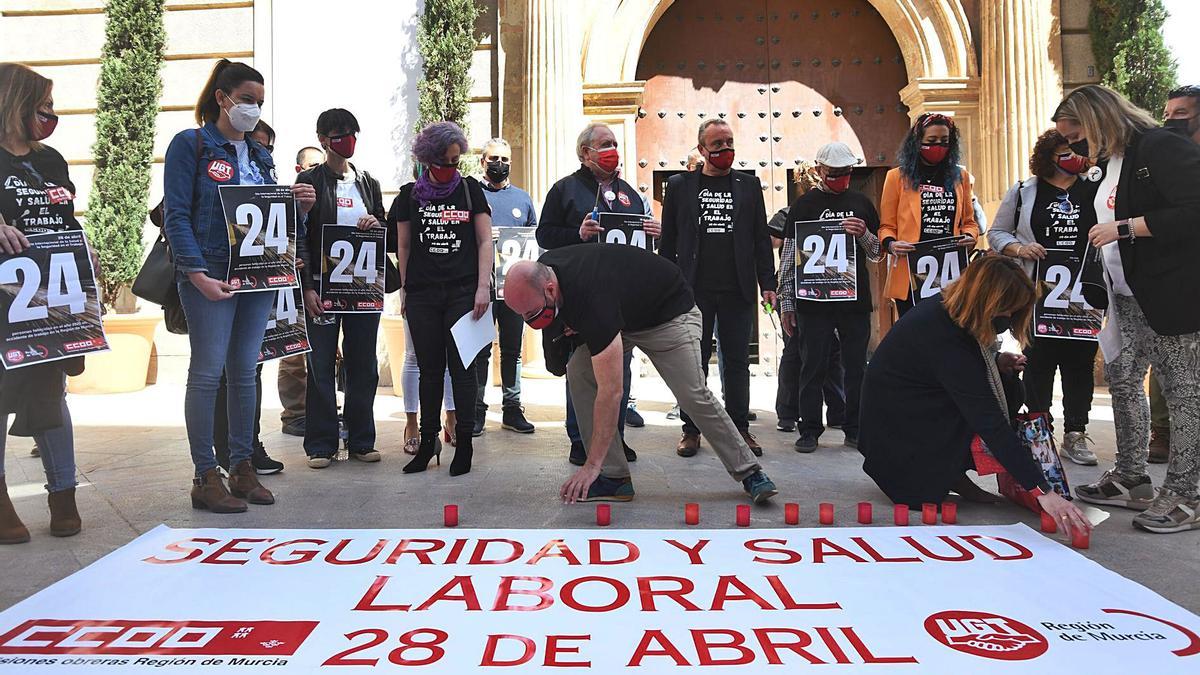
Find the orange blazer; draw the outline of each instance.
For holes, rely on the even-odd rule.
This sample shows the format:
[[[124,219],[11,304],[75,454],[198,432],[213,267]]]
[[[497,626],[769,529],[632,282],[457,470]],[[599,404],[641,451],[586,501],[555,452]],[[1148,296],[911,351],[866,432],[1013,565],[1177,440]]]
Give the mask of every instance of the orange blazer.
[[[921,221],[920,194],[907,186],[898,168],[893,168],[886,175],[880,207],[880,226],[878,234],[880,240],[892,239],[914,243],[920,239]],[[964,168],[960,182],[956,189],[956,213],[953,231],[955,236],[967,233],[979,238],[979,228],[974,216],[970,175]],[[899,299],[908,298],[910,283],[907,256],[896,256],[895,266],[891,267],[885,289],[886,298]]]

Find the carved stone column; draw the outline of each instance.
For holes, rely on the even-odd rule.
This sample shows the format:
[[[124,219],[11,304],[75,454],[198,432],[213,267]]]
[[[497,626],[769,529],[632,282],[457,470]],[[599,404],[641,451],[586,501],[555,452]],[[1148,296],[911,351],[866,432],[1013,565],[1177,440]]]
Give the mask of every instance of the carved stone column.
[[[527,190],[539,208],[548,189],[558,180],[576,169],[575,141],[583,123],[582,57],[579,4],[574,0],[524,0],[526,11],[524,69],[525,142],[522,157],[522,166]]]
[[[1050,116],[1057,102],[1057,81],[1049,51],[1052,23],[1050,0],[985,0],[982,4],[981,30],[982,62],[981,67],[980,124],[983,165],[978,170],[977,188],[981,202],[994,203],[1001,199],[1005,190],[1028,175],[1028,157],[1038,136],[1051,126]]]

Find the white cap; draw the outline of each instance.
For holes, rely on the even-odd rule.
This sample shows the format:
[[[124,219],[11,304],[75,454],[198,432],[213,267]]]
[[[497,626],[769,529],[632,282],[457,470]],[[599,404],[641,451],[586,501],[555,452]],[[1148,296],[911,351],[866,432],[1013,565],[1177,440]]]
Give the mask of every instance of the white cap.
[[[825,145],[818,150],[814,159],[814,163],[833,168],[842,168],[855,166],[861,163],[860,159],[856,157],[849,147],[844,143],[835,141]]]

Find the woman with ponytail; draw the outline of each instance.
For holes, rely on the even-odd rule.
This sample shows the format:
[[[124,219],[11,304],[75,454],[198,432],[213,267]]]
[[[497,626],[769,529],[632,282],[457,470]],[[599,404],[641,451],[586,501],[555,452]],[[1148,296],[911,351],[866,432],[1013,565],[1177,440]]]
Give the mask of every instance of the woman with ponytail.
[[[255,374],[257,359],[275,294],[271,291],[235,294],[229,282],[230,244],[219,194],[219,186],[275,184],[275,168],[270,152],[250,136],[259,122],[265,91],[263,75],[247,65],[222,59],[216,64],[199,97],[195,111],[198,128],[181,131],[172,140],[166,154],[164,182],[164,229],[175,263],[180,299],[188,321],[191,355],[185,401],[185,420],[195,472],[192,507],[220,513],[244,512],[247,503],[274,504],[273,494],[260,484],[251,461],[256,391]],[[228,490],[224,484],[213,448],[214,407],[222,371],[227,377],[230,468]],[[295,185],[292,191],[302,215],[315,203],[315,193],[310,185]],[[302,224],[297,234],[298,246],[304,237]]]
[[[895,302],[901,317],[913,306],[907,255],[918,242],[957,236],[963,247],[973,248],[979,235],[972,204],[971,176],[959,164],[961,156],[959,131],[952,118],[938,113],[926,113],[919,116],[901,146],[897,159],[899,166],[887,172],[881,201],[879,237],[884,250],[894,256],[884,294]]]

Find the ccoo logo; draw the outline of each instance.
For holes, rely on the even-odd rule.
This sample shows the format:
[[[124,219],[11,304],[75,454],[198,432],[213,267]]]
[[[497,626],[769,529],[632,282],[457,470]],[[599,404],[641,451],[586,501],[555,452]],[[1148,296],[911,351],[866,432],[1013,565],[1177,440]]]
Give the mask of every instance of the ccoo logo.
[[[990,613],[960,610],[951,610],[937,613],[927,618],[924,623],[925,630],[939,642],[953,649],[970,655],[1000,660],[1016,661],[1035,659],[1048,650],[1048,641],[1031,627],[1018,621]]]

